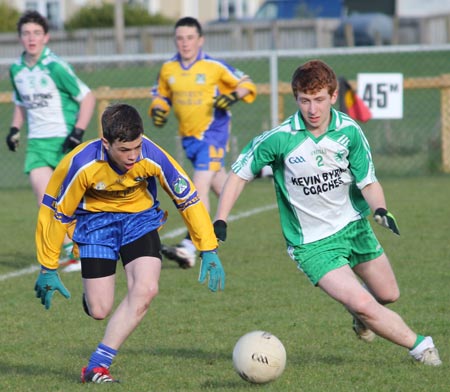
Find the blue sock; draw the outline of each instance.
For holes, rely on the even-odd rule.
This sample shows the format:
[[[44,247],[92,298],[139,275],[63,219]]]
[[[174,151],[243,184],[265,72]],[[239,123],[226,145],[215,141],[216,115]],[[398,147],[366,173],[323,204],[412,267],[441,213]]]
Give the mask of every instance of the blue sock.
[[[87,367],[87,371],[89,371],[96,367],[103,367],[108,369],[111,365],[112,361],[116,355],[117,351],[101,343],[100,343],[97,348],[92,354]]]

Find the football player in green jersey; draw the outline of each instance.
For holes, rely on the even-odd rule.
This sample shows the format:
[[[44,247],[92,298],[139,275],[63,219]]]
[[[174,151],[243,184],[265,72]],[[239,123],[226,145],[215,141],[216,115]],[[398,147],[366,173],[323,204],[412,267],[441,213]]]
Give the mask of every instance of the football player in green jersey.
[[[377,335],[408,349],[411,356],[419,362],[433,366],[441,365],[440,357],[431,337],[414,333],[398,314],[385,306],[399,299],[399,290],[395,276],[389,261],[374,233],[367,218],[372,210],[375,221],[399,236],[399,230],[394,216],[388,211],[383,190],[376,177],[369,145],[359,125],[347,115],[332,108],[338,97],[336,74],[327,64],[319,60],[312,60],[296,68],[292,78],[292,89],[299,110],[277,127],[264,133],[250,141],[234,164],[221,194],[214,224],[218,240],[226,240],[227,217],[247,182],[252,180],[266,164],[272,167],[282,230],[286,241],[288,253],[312,283],[345,307],[353,316],[355,333],[363,340],[369,342]]]
[[[16,151],[20,141],[20,130],[26,121],[28,128],[28,138],[24,171],[28,176],[39,206],[46,187],[54,169],[65,154],[79,144],[89,123],[95,108],[95,97],[91,91],[75,74],[70,66],[58,57],[46,46],[49,40],[49,28],[46,19],[36,11],[26,11],[19,19],[17,26],[20,41],[24,49],[23,53],[10,68],[10,77],[13,88],[15,106],[10,131],[6,138],[7,147],[12,151]],[[80,262],[73,256],[71,240],[67,239],[64,246],[69,261],[65,271],[80,271]]]

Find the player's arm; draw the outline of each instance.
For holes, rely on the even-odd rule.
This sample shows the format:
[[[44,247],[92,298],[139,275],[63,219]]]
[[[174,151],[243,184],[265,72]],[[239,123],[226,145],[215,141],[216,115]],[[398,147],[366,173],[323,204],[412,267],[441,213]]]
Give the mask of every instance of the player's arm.
[[[144,156],[151,157],[152,164],[148,165],[148,176],[157,177],[160,184],[165,191],[173,201],[183,220],[190,234],[193,243],[196,249],[200,251],[202,261],[200,267],[199,282],[202,283],[208,278],[208,288],[212,291],[223,290],[225,286],[225,273],[217,253],[218,244],[209,214],[205,206],[200,200],[194,185],[191,180],[177,162],[166,152],[152,142],[148,143],[146,141],[143,150]]]
[[[153,123],[156,127],[160,127],[164,126],[167,121],[168,116],[171,108],[171,90],[162,73],[160,72],[158,76],[157,80],[155,84],[151,89],[152,101],[149,106],[148,111],[148,116],[152,119]]]
[[[86,186],[84,179],[84,171],[73,169],[72,162],[73,154],[69,152],[57,166],[50,179],[40,206],[39,211],[35,237],[38,261],[45,268],[53,270],[57,269],[62,244],[69,227],[73,221],[73,216],[85,192]]]
[[[257,93],[256,85],[255,84],[248,75],[244,75],[241,71],[237,70],[232,67],[228,65],[223,71],[220,79],[219,86],[219,90],[225,94],[234,94],[237,100],[241,100],[247,103],[251,103],[255,100]]]
[[[374,220],[379,224],[389,229],[395,234],[400,235],[397,223],[395,218],[393,214],[387,210],[385,198],[383,190],[381,184],[377,181],[365,186],[361,191],[363,196],[369,205],[372,211],[374,211]]]
[[[74,187],[65,187],[64,182],[67,178],[70,159],[66,156],[56,168],[49,182],[42,202],[39,211],[35,237],[36,241],[37,256],[41,266],[34,288],[36,295],[47,310],[50,308],[52,297],[57,290],[66,298],[70,298],[70,293],[66,288],[62,282],[57,271],[60,250],[69,225],[72,223],[72,216],[78,204],[76,201],[81,199],[81,188],[79,185]],[[61,198],[65,200],[62,204],[58,204]],[[76,180],[69,183],[80,183]],[[64,189],[70,193],[65,195]],[[60,207],[65,204],[65,208]]]
[[[54,61],[50,65],[52,72],[52,77],[59,91],[65,94],[79,104],[79,108],[76,122],[64,141],[62,148],[64,153],[67,153],[76,147],[82,142],[85,131],[94,113],[96,101],[94,94],[86,84],[76,76],[70,65],[62,62],[58,62]]]
[[[95,96],[92,91],[89,91],[83,98],[80,103],[80,106],[77,121],[74,126],[85,130],[88,126],[94,113],[96,102]]]
[[[214,223],[215,234],[220,241],[225,241],[226,237],[227,219],[234,205],[238,199],[244,188],[247,183],[247,181],[232,172],[230,172],[222,190],[220,195]]]
[[[78,115],[77,121],[72,130],[67,136],[62,146],[64,154],[72,150],[80,144],[81,144],[86,129],[94,112],[96,100],[94,95],[92,92],[88,92],[84,97],[80,103],[80,107]]]

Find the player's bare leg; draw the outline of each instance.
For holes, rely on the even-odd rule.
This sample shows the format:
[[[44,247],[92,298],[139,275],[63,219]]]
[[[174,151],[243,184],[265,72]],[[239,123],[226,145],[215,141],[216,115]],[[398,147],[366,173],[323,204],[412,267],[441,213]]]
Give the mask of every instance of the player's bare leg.
[[[53,168],[46,166],[48,167],[42,167],[31,170],[29,174],[29,178],[34,195],[35,194],[38,206],[39,207],[43,198],[46,189],[51,176],[53,173]]]
[[[374,296],[367,290],[363,288],[357,277],[348,265],[327,273],[319,282],[319,287],[325,292],[333,298],[344,305],[349,311],[355,315],[376,334],[392,342],[409,349],[414,346],[417,336],[406,324],[399,315],[378,302]]]
[[[352,270],[363,280],[365,289],[369,290],[379,303],[384,304],[393,303],[398,299],[400,294],[397,282],[394,273],[387,257],[384,253],[383,255],[371,261],[359,264]],[[356,315],[353,315],[353,329],[355,332],[357,337],[366,342],[370,342],[374,340],[376,336],[374,332],[369,329]]]
[[[102,343],[117,350],[139,324],[145,315],[152,300],[158,293],[159,286],[158,285],[161,268],[161,262],[158,258],[150,257],[141,257],[125,265],[125,271],[127,278],[127,284],[128,290],[126,295],[112,315],[108,323]],[[111,276],[94,279],[83,279],[85,293],[90,315],[94,318],[100,320],[106,318],[111,311],[114,303],[114,298],[115,276]]]
[[[376,334],[394,343],[409,349],[409,354],[417,361],[430,366],[438,366],[442,364],[438,351],[434,345],[433,339],[429,336],[418,335],[410,329],[400,316],[383,305],[367,290],[362,286],[359,280],[349,266],[345,266],[327,273],[319,282],[319,287],[330,296],[345,306],[351,313],[355,315]],[[385,284],[375,277],[368,278],[368,286],[370,290],[374,289],[381,302],[393,302],[398,298],[399,292],[392,270],[386,257],[380,256],[380,268],[375,274],[380,273],[379,279],[383,270],[387,275]],[[374,268],[375,264],[357,271],[366,277],[368,270]],[[392,276],[388,277],[390,269]]]
[[[214,192],[217,197],[219,197],[227,178],[227,173],[225,169],[226,168],[222,168],[217,172],[215,173],[211,186],[212,191]]]
[[[95,319],[102,320],[106,318],[110,313],[114,304],[115,282],[115,275],[111,275],[105,277],[89,279],[82,279],[86,304],[89,311],[89,315]]]
[[[88,366],[82,368],[81,377],[82,382],[102,383],[117,382],[109,373],[109,367],[119,348],[140,323],[147,312],[151,302],[158,293],[161,268],[161,262],[158,258],[145,256],[137,258],[125,266],[128,292],[112,315],[107,325],[103,340],[92,354]],[[83,279],[89,313],[93,317],[97,319],[105,319],[111,310],[114,302],[115,275],[96,279]]]
[[[209,212],[210,208],[209,193],[211,189],[213,182],[214,177],[216,174],[216,172],[208,170],[203,171],[195,170],[193,177],[193,182],[197,190],[198,195],[200,199],[203,203]]]

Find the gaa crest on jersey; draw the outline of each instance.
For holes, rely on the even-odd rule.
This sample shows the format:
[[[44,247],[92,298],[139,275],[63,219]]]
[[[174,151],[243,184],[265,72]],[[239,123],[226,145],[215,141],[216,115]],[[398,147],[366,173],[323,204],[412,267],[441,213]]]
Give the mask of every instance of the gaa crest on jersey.
[[[174,84],[175,82],[175,78],[173,75],[169,77],[168,82],[170,84]]]
[[[179,195],[183,194],[183,193],[188,187],[187,181],[183,178],[179,177],[180,178],[177,178],[172,187],[176,194]]]
[[[336,161],[340,162],[343,161],[345,155],[345,151],[343,150],[336,152],[334,157]]]
[[[100,182],[96,184],[94,188],[94,189],[99,190],[103,190],[107,187],[106,186],[103,182]]]
[[[198,84],[205,84],[206,80],[206,75],[204,74],[196,74],[195,82]]]

